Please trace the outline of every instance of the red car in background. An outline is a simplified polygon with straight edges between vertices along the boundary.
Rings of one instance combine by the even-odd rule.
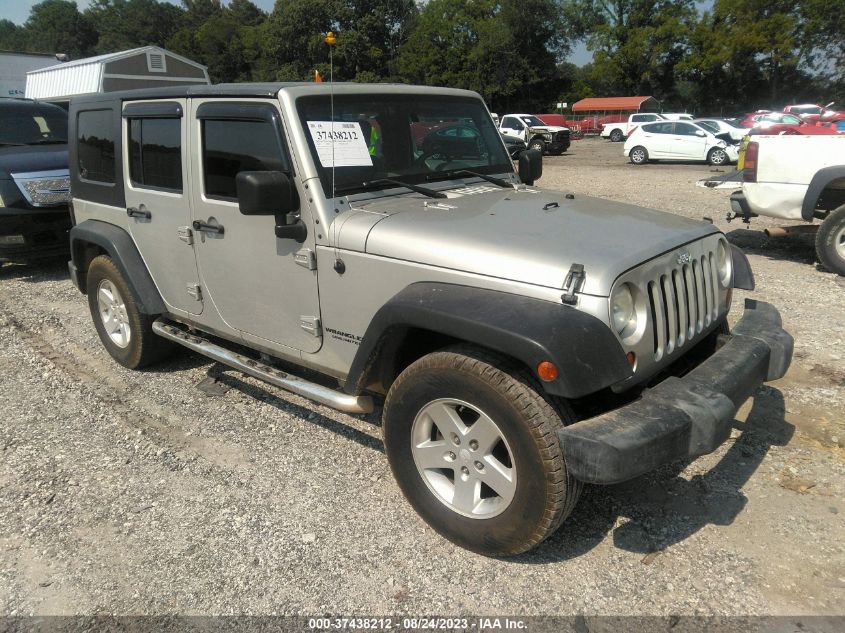
[[[834,103],[833,101],[825,106],[821,106],[816,104],[805,104],[789,105],[784,108],[784,112],[798,116],[804,120],[810,122],[833,123],[840,121],[845,120],[845,111],[835,110],[829,109]]]
[[[823,127],[805,120],[793,114],[782,112],[758,112],[747,115],[738,126],[752,129],[750,134],[766,134],[770,135],[783,134],[822,135],[835,134],[836,130],[829,127]]]

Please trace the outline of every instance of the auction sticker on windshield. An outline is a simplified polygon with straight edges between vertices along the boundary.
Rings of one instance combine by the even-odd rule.
[[[372,166],[372,160],[359,124],[354,122],[308,121],[308,126],[321,164],[325,167]]]

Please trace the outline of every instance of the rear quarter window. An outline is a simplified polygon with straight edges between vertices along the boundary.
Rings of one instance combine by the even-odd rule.
[[[77,127],[77,165],[80,178],[85,180],[104,183],[115,183],[115,135],[113,125],[113,114],[111,110],[87,110],[78,112]]]

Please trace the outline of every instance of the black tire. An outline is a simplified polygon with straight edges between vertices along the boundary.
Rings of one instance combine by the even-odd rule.
[[[545,153],[546,145],[542,139],[536,138],[531,140],[528,146],[528,149],[534,149],[540,151],[541,153]]]
[[[845,204],[829,213],[820,226],[816,235],[816,250],[819,261],[826,269],[841,276],[845,276]]]
[[[708,152],[707,161],[711,166],[719,166],[728,165],[730,161],[726,151],[722,148],[718,147],[714,147]]]
[[[609,137],[612,142],[620,142],[623,140],[624,136],[621,130],[617,128],[611,131]]]
[[[89,308],[98,334],[103,345],[111,356],[120,364],[131,369],[142,368],[163,359],[175,349],[175,345],[153,333],[152,324],[156,317],[140,313],[135,296],[120,271],[109,257],[102,255],[93,259],[89,266],[87,276],[87,291]],[[107,331],[98,298],[101,288],[109,292],[122,302],[122,308],[117,308],[127,325],[128,334],[126,344],[122,346],[113,339]],[[119,295],[113,294],[114,289]]]
[[[630,162],[636,165],[643,165],[649,163],[649,157],[648,152],[645,147],[640,146],[636,146],[630,150],[629,154],[629,158]]]
[[[541,395],[529,374],[506,364],[499,358],[471,348],[457,347],[430,354],[413,363],[401,373],[389,390],[384,407],[383,430],[385,449],[393,473],[403,493],[420,516],[441,535],[464,548],[489,556],[510,556],[529,550],[553,533],[571,512],[580,496],[583,484],[569,476],[556,430],[575,420],[571,410],[563,403],[553,404]],[[484,412],[494,422],[504,439],[497,447],[507,450],[516,481],[512,498],[495,516],[476,518],[459,513],[436,495],[416,464],[413,450],[415,422],[423,411],[443,399],[459,400]],[[472,440],[462,449],[449,445],[444,435],[441,445],[457,452],[450,454],[455,461],[452,478],[460,477],[458,467],[461,458],[472,460]]]

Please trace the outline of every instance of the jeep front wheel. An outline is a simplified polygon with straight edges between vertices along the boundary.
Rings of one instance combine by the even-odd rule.
[[[845,276],[845,204],[832,211],[823,221],[816,235],[816,246],[817,256],[821,264],[832,272]]]
[[[120,271],[109,257],[102,255],[92,260],[89,266],[87,276],[87,290],[89,307],[95,327],[103,345],[111,356],[123,366],[132,369],[140,368],[162,359],[174,349],[174,345],[153,333],[152,324],[154,317],[143,314],[139,311],[136,298]]]
[[[463,547],[482,554],[496,556],[516,555],[533,547],[553,533],[573,509],[583,486],[568,474],[556,430],[573,419],[571,412],[554,407],[536,390],[531,377],[514,368],[504,369],[500,360],[475,350],[457,348],[429,354],[406,368],[388,391],[383,417],[384,442],[390,466],[404,495],[425,521],[446,538]]]

